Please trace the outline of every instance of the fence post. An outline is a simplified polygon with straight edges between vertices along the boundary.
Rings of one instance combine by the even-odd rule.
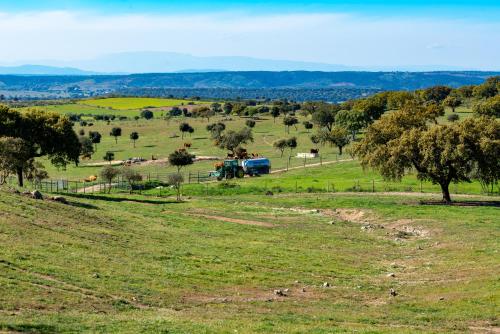
[[[200,173],[198,170],[197,175],[197,183],[200,183]]]
[[[297,179],[296,181],[295,179],[295,193],[297,193],[298,189]]]
[[[189,170],[188,175],[188,184],[191,184],[191,173]]]
[[[322,166],[322,155],[320,154],[319,158],[320,156],[320,166]]]
[[[374,179],[372,179],[372,192],[375,192],[375,188]]]
[[[304,169],[306,165],[306,156],[304,156]]]
[[[422,184],[422,180],[420,180],[420,190],[421,194],[423,191]]]

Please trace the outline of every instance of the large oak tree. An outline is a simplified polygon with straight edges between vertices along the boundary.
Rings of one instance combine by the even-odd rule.
[[[368,128],[364,138],[354,148],[354,152],[360,159],[363,166],[373,168],[379,171],[385,179],[399,180],[410,171],[416,171],[418,179],[427,180],[440,185],[444,201],[451,202],[449,187],[451,182],[469,182],[473,179],[478,179],[484,183],[496,183],[500,175],[500,169],[498,155],[500,151],[500,121],[483,118],[471,118],[464,121],[451,124],[439,125],[431,125],[423,107],[407,104],[403,109],[387,115],[383,117]]]
[[[51,163],[57,166],[62,167],[71,162],[77,163],[79,159],[80,151],[81,146],[78,137],[73,129],[73,124],[68,117],[54,113],[37,110],[31,110],[21,113],[4,106],[0,106],[0,137],[8,137],[19,138],[23,140],[24,150],[28,150],[25,156],[26,160],[47,156]],[[19,166],[16,170],[19,185],[23,187],[23,167]]]

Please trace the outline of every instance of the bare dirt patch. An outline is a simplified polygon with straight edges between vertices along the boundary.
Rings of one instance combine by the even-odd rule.
[[[198,294],[187,295],[183,297],[183,301],[205,304],[232,303],[263,302],[273,302],[294,301],[308,299],[321,299],[321,290],[316,288],[304,287],[291,287],[293,288],[268,290],[261,290],[253,288],[239,290],[227,291],[222,292],[220,295]],[[276,291],[280,291],[283,293],[276,293]]]
[[[241,219],[222,216],[216,215],[212,215],[203,213],[185,212],[182,213],[176,212],[178,214],[182,214],[194,217],[210,219],[211,220],[216,220],[224,222],[237,223],[235,224],[249,225],[265,227],[274,227],[277,225],[272,224],[272,223],[260,221]],[[164,211],[164,213],[172,213],[174,212],[168,211]]]
[[[479,334],[500,334],[500,327],[490,324],[486,322],[480,322],[469,327],[472,333]]]
[[[334,217],[342,221],[345,221],[353,223],[358,223],[365,224],[372,223],[374,220],[372,213],[365,210],[355,209],[348,209],[338,208],[336,209],[329,209],[321,211],[325,215]]]

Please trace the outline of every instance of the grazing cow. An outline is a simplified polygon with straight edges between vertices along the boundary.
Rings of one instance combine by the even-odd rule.
[[[311,149],[310,152],[312,154],[318,154],[319,153],[319,149]]]
[[[191,148],[191,146],[192,144],[188,142],[186,142],[183,144],[184,148],[188,149],[186,148]]]
[[[90,176],[84,179],[85,182],[93,182],[97,180],[97,176],[93,175]]]

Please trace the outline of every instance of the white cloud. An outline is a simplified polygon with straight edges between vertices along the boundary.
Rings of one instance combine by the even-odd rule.
[[[500,68],[500,22],[483,23],[468,21],[429,19],[377,18],[336,13],[315,13],[272,15],[251,15],[247,13],[225,12],[215,14],[173,15],[135,15],[129,14],[106,16],[83,12],[53,11],[55,12],[9,13],[0,13],[0,39],[2,43],[0,62],[22,62],[26,60],[53,59],[69,60],[90,58],[109,53],[152,50],[189,53],[201,56],[208,55],[237,55],[267,58],[312,61],[362,66],[367,65],[389,66],[438,64],[487,69]],[[453,48],[445,47],[453,44]]]

